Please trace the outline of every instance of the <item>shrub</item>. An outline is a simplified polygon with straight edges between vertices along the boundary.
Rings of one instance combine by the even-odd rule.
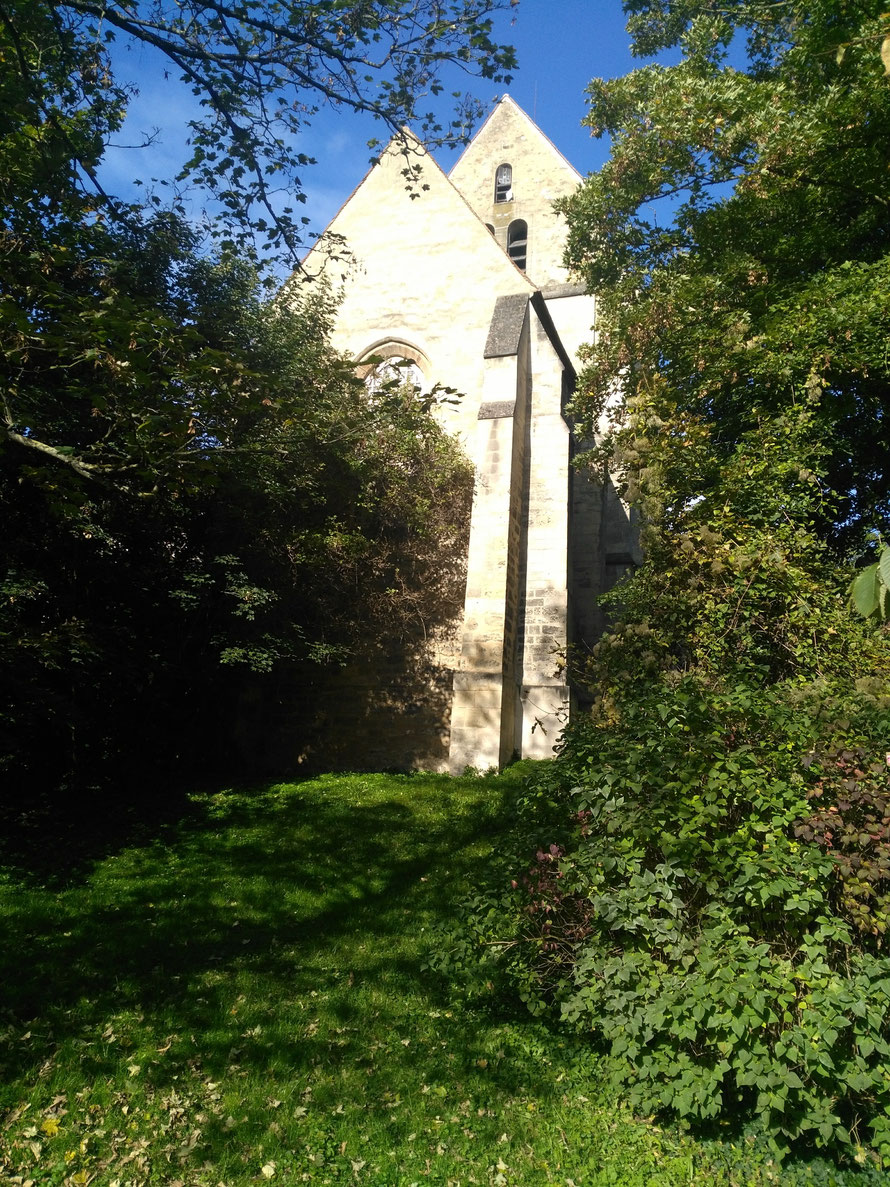
[[[817,810],[795,825],[795,835],[818,846],[833,857],[834,863],[832,884],[836,909],[862,934],[880,937],[886,934],[890,909],[890,777],[886,756],[871,762],[865,749],[846,749],[828,756],[821,768],[821,776],[807,794]]]
[[[535,1014],[549,1011],[610,1047],[622,1085],[637,1108],[704,1120],[731,1113],[761,1115],[777,1142],[806,1139],[821,1147],[867,1143],[890,1157],[890,961],[883,939],[887,820],[886,711],[868,695],[841,697],[826,684],[716,690],[691,676],[656,682],[613,706],[611,720],[587,721],[571,729],[560,759],[532,786],[518,810],[527,837],[546,827],[557,838],[540,845],[526,872],[477,900],[467,935],[492,979],[510,987]],[[563,810],[557,827],[553,804]]]

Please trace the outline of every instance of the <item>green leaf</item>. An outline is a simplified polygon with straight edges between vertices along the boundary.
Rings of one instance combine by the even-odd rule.
[[[865,617],[869,617],[878,607],[878,564],[873,564],[862,571],[855,579],[852,584],[850,594],[853,603],[858,613]]]

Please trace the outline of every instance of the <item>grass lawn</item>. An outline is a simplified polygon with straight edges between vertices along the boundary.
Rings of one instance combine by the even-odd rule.
[[[779,1167],[744,1142],[706,1143],[632,1115],[603,1088],[601,1066],[590,1052],[530,1021],[460,1010],[424,964],[439,927],[498,837],[499,809],[517,772],[494,778],[350,775],[195,798],[190,819],[147,845],[117,851],[59,889],[12,873],[0,874],[0,1184],[130,1186],[150,1183],[231,1187],[248,1183],[405,1185],[558,1184],[565,1186],[861,1182],[872,1177],[836,1172],[826,1163]]]

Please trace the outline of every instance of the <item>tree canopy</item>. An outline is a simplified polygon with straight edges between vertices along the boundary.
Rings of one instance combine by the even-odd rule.
[[[300,136],[323,105],[374,115],[393,134],[410,123],[433,142],[464,140],[481,108],[470,96],[455,92],[456,108],[450,121],[424,108],[458,72],[506,82],[515,61],[513,50],[492,40],[493,16],[508,0],[388,0],[348,3],[338,0],[249,0],[237,3],[171,3],[166,0],[72,0],[58,3],[5,0],[0,9],[4,112],[9,120],[4,164],[9,166],[7,196],[30,197],[41,215],[57,210],[60,185],[76,190],[89,210],[101,210],[104,217],[125,217],[127,206],[104,192],[96,171],[111,136],[120,126],[137,82],[126,76],[126,49],[134,44],[153,50],[158,70],[196,97],[196,113],[187,120],[191,155],[176,178],[160,179],[164,188],[152,201],[178,210],[182,187],[197,186],[212,206],[212,233],[242,248],[258,241],[296,261],[303,242],[303,222],[291,204],[303,201],[301,174],[313,161],[302,150]]]
[[[835,496],[825,508],[819,532],[841,550],[857,550],[888,512],[887,427],[884,411],[889,369],[885,346],[890,303],[886,180],[890,159],[890,82],[886,70],[888,22],[877,3],[804,5],[784,0],[771,4],[741,2],[707,10],[693,4],[628,4],[629,26],[640,54],[679,48],[683,59],[674,67],[647,66],[621,79],[591,83],[587,123],[593,133],[613,135],[612,159],[564,205],[570,227],[569,260],[600,296],[600,321],[585,400],[593,413],[614,396],[651,403],[653,417],[663,414],[662,393],[673,411],[669,419],[686,418],[691,432],[674,438],[673,459],[683,467],[686,504],[707,495],[711,459],[725,458],[757,420],[800,402],[813,407],[813,431],[825,452],[821,481]],[[637,468],[647,492],[655,492],[657,466]]]

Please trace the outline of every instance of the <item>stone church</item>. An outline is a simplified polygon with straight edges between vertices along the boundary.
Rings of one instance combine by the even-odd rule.
[[[332,344],[369,370],[397,362],[424,389],[441,383],[463,394],[457,406],[440,411],[447,428],[458,435],[475,468],[463,614],[430,644],[429,680],[440,688],[429,712],[405,712],[390,743],[385,714],[378,720],[379,765],[447,769],[459,774],[466,766],[485,769],[519,757],[549,757],[573,701],[559,653],[594,642],[603,627],[596,599],[635,561],[636,544],[627,511],[610,485],[595,482],[571,466],[577,444],[565,409],[574,388],[579,347],[592,339],[596,300],[570,279],[562,263],[565,228],[552,203],[578,186],[580,175],[511,97],[503,97],[447,176],[421,146],[391,144],[345,203],[304,263],[306,270],[330,268],[324,246],[342,237],[350,254]],[[387,701],[386,679],[381,675],[380,702]]]

